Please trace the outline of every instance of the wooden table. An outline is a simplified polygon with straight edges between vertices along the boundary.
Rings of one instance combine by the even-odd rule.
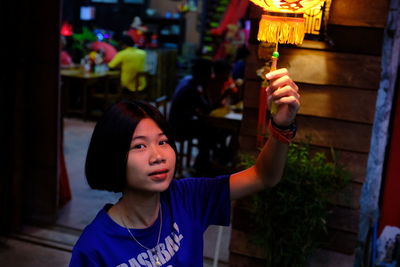
[[[62,69],[61,72],[62,87],[64,100],[63,101],[63,114],[77,114],[82,115],[83,119],[87,119],[89,110],[88,109],[88,99],[90,96],[89,87],[97,83],[103,85],[105,89],[104,93],[106,98],[108,93],[110,80],[115,79],[119,79],[120,71],[113,70],[102,73],[85,72],[81,69]],[[75,101],[78,103],[71,103]],[[75,97],[78,99],[73,99]],[[78,104],[77,106],[74,104]]]
[[[215,112],[215,113],[212,112],[206,119],[208,123],[212,124],[214,127],[221,128],[233,131],[238,133],[240,129],[242,119],[243,115],[242,113],[238,113],[231,111],[227,111],[229,112],[219,113]]]
[[[238,103],[238,104],[226,107],[221,107],[214,110],[210,112],[208,116],[208,120],[213,121],[217,123],[216,125],[220,127],[233,130],[237,130],[241,123],[243,115],[242,110],[243,103],[242,102]]]

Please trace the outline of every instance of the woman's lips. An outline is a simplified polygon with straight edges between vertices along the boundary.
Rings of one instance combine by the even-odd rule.
[[[158,170],[150,173],[149,175],[152,179],[159,180],[165,180],[167,177],[169,170],[167,169],[161,169],[163,170]]]

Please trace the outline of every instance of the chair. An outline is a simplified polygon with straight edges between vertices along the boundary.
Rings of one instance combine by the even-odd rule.
[[[89,115],[93,115],[97,116],[106,110],[108,106],[116,102],[120,94],[121,89],[119,85],[119,75],[110,74],[100,78],[99,78],[94,86],[91,86],[88,97],[87,101],[88,111]]]
[[[179,137],[175,139],[177,147],[178,155],[177,154],[176,171],[176,175],[179,179],[179,177],[184,177],[184,170],[186,169],[190,169],[192,166],[191,160],[192,162],[193,147],[197,146],[198,145],[194,143],[194,138]]]
[[[133,93],[137,96],[134,98],[142,100],[149,100],[149,88],[151,87],[149,83],[150,79],[150,74],[147,72],[137,72],[136,76],[135,77],[135,86],[136,90],[141,84],[141,80],[143,80],[146,82],[146,86],[140,91],[136,91]]]
[[[119,97],[119,99],[128,99],[143,100],[148,101],[149,99],[149,85],[148,81],[150,80],[149,77],[150,76],[148,72],[137,72],[135,78],[134,76],[134,80],[135,88],[139,88],[140,82],[143,79],[147,80],[146,81],[146,86],[140,91],[131,91],[125,88],[122,88],[121,93]]]
[[[165,95],[159,97],[155,99],[154,100],[155,106],[160,110],[166,119],[168,118],[168,106],[169,100],[167,96]],[[162,112],[161,110],[162,108]]]

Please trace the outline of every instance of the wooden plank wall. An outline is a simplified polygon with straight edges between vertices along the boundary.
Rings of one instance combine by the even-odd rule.
[[[359,215],[359,198],[362,184],[364,180],[369,149],[376,97],[380,76],[380,58],[383,33],[389,2],[384,0],[375,1],[373,10],[361,0],[333,0],[328,28],[328,36],[332,43],[306,41],[299,47],[280,46],[279,50],[281,55],[278,66],[288,68],[291,76],[300,87],[302,105],[297,118],[299,129],[295,142],[305,141],[308,135],[312,137],[311,145],[317,150],[329,152],[332,146],[339,156],[339,161],[352,172],[352,182],[332,200],[337,205],[329,221],[330,232],[328,249],[345,253],[352,254],[356,245]],[[261,9],[251,4],[249,13],[252,24],[250,43],[251,54],[246,60],[246,78],[244,98],[244,114],[240,137],[241,152],[256,152],[256,129],[258,109],[258,93],[260,81],[255,72],[265,63],[257,57],[257,44],[256,37]],[[236,202],[233,215],[233,228],[231,242],[231,266],[261,266],[259,250],[247,242],[246,229],[251,229],[251,225],[240,218],[248,218],[248,199]]]

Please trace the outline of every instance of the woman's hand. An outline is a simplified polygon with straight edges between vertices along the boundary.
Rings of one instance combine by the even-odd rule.
[[[277,106],[277,112],[273,116],[274,122],[278,125],[284,127],[289,126],[293,122],[298,111],[300,107],[300,96],[298,92],[299,90],[298,86],[296,85],[290,77],[288,72],[286,68],[282,68],[271,72],[266,74],[266,78],[270,81],[270,85],[266,88],[267,96],[268,107],[271,107],[273,101]]]

